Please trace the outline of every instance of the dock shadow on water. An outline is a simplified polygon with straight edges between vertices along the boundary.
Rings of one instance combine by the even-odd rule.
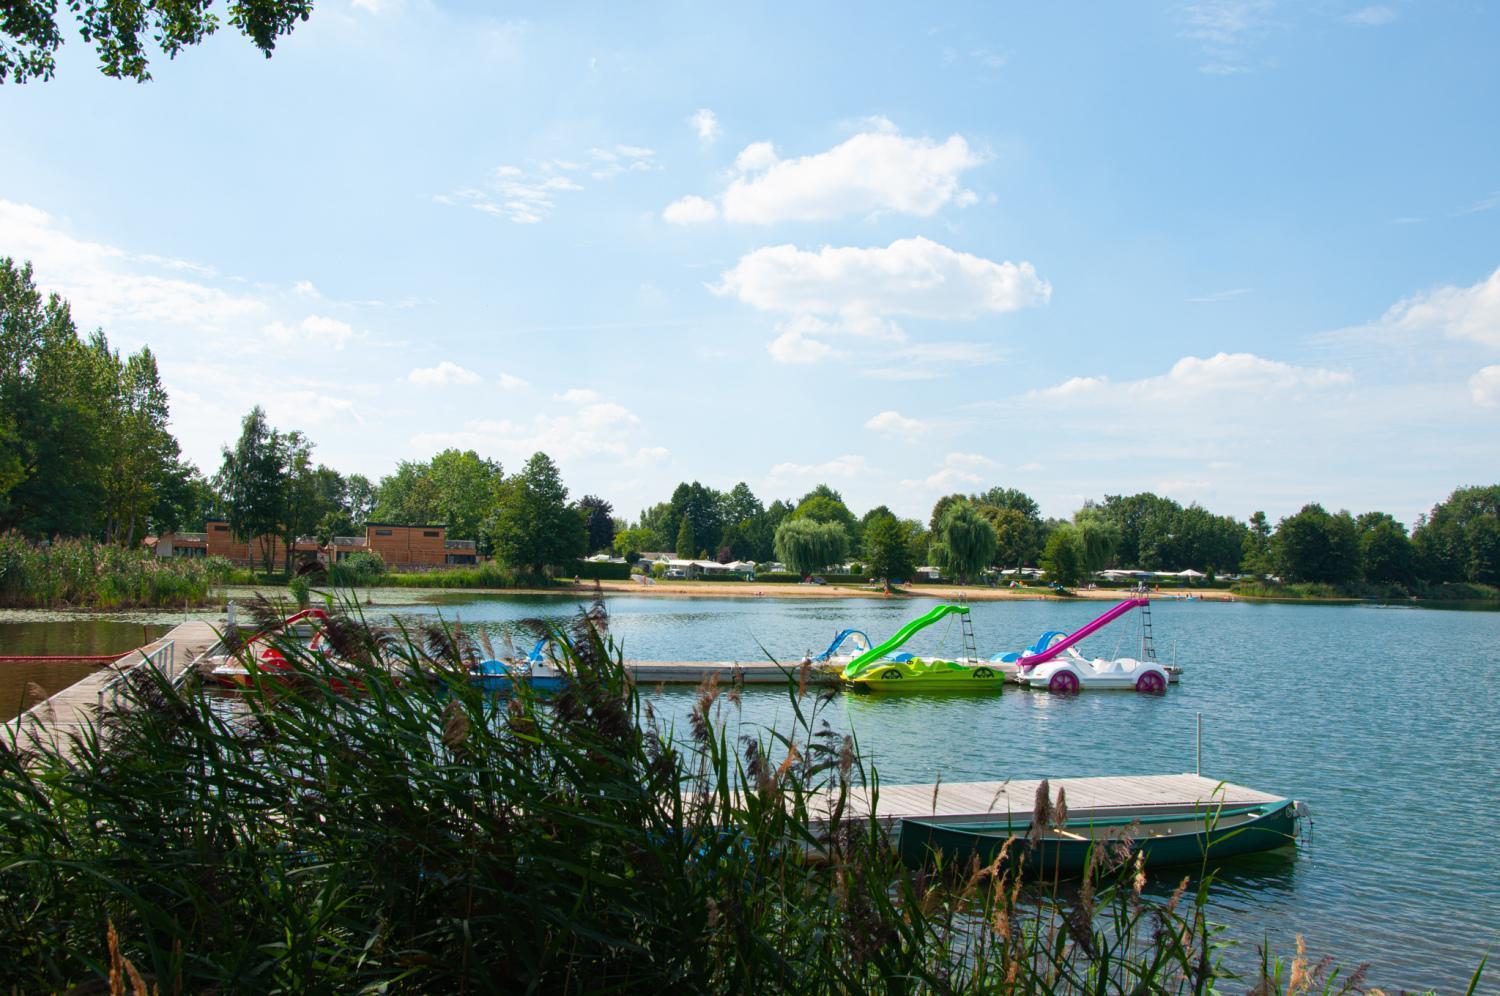
[[[1004,860],[953,868],[902,865],[878,816],[861,813],[855,800],[880,786],[854,740],[825,723],[819,690],[787,684],[788,723],[741,739],[726,732],[741,690],[708,684],[697,691],[685,729],[664,725],[630,682],[601,608],[551,632],[562,687],[546,697],[519,680],[507,696],[488,695],[470,680],[480,651],[457,626],[379,630],[347,603],[332,608],[322,653],[294,639],[269,638],[286,667],[260,668],[254,652],[241,655],[250,680],[230,708],[196,679],[177,687],[163,673],[142,669],[100,724],[85,729],[67,753],[0,748],[0,951],[0,985],[20,992],[108,986],[113,964],[123,992],[137,976],[144,992],[360,990],[399,992],[659,990],[833,992],[1201,992],[1230,978],[1225,938],[1205,913],[1213,875],[1201,875],[1156,898],[1126,837],[1098,849],[1080,880],[1043,882],[1027,872],[1025,839],[1009,841]],[[1235,985],[1269,991],[1348,991],[1361,980],[1298,950]]]

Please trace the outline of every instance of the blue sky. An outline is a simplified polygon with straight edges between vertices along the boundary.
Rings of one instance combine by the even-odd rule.
[[[743,479],[768,501],[830,482],[858,513],[878,502],[922,517],[940,494],[1003,484],[1032,492],[1048,514],[1067,515],[1087,497],[1149,489],[1233,515],[1290,513],[1306,501],[1413,518],[1457,486],[1500,479],[1500,7],[1477,3],[1210,2],[1124,5],[768,5],[724,12],[699,5],[516,5],[328,0],[267,61],[227,31],[133,85],[100,77],[87,46],[70,38],[54,81],[0,89],[0,253],[34,259],[39,283],[70,296],[79,319],[130,350],[148,342],[160,357],[185,453],[210,472],[248,407],[261,402],[279,426],[308,431],[323,462],[372,475],[449,445],[475,448],[513,468],[539,447],[556,457],[573,492],[603,494],[629,515],[688,478],[726,488]]]

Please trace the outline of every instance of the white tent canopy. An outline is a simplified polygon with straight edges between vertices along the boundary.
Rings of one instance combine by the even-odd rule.
[[[1202,578],[1207,575],[1190,568],[1179,572],[1175,576],[1187,578]]]

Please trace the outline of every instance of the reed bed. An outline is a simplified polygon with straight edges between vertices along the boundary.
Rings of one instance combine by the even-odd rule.
[[[167,607],[205,604],[212,600],[213,589],[228,577],[229,564],[221,558],[187,559],[158,559],[145,552],[83,539],[61,539],[46,543],[34,543],[14,532],[0,534],[0,608],[81,608],[104,609]]]
[[[143,671],[118,710],[79,738],[72,759],[0,749],[0,989],[53,992],[83,986],[120,991],[600,992],[1205,993],[1225,986],[1224,939],[1204,913],[1210,878],[1153,902],[1127,843],[1101,850],[1086,879],[1063,888],[1040,885],[1000,866],[914,872],[902,867],[875,821],[849,817],[849,790],[880,784],[853,742],[823,720],[828,700],[790,676],[791,727],[734,743],[723,732],[740,693],[711,683],[700,688],[687,730],[664,728],[628,680],[599,605],[554,638],[569,681],[547,700],[523,688],[505,699],[485,694],[465,678],[481,647],[457,625],[385,634],[365,625],[350,602],[327,628],[342,667],[282,645],[295,670],[291,682],[261,675],[234,701]],[[1348,992],[1361,983],[1298,957],[1264,962],[1258,992]]]

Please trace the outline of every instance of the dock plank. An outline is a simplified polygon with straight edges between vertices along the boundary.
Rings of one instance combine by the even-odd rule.
[[[51,744],[66,753],[71,749],[72,736],[97,720],[101,691],[121,673],[140,663],[144,655],[153,654],[170,642],[173,646],[171,673],[174,679],[187,671],[219,640],[213,624],[201,621],[190,621],[178,625],[158,640],[131,652],[35,705],[5,725],[3,735],[8,742],[14,734],[16,746],[24,750]]]

